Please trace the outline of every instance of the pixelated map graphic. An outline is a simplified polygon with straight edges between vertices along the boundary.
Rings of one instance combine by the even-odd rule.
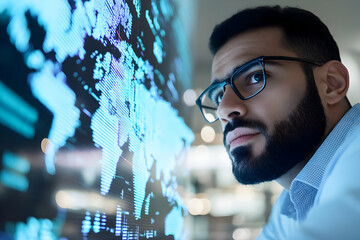
[[[101,168],[100,193],[106,197],[114,183],[115,179],[120,177],[117,172],[119,161],[128,162],[133,170],[132,181],[127,183],[132,194],[119,194],[120,199],[132,197],[133,208],[129,210],[117,205],[116,226],[107,226],[107,213],[87,211],[84,215],[81,230],[84,240],[101,232],[124,239],[182,239],[183,218],[185,210],[180,196],[177,191],[177,183],[174,175],[179,155],[195,138],[171,103],[178,101],[178,94],[174,86],[177,75],[168,70],[179,59],[168,50],[168,42],[173,31],[182,31],[171,27],[175,12],[173,1],[134,1],[62,0],[43,1],[39,0],[23,0],[19,1],[3,0],[0,6],[0,13],[6,11],[11,18],[7,30],[11,42],[23,56],[27,67],[34,70],[28,77],[28,83],[34,96],[53,113],[53,120],[48,138],[50,142],[47,147],[45,157],[46,170],[50,174],[56,174],[56,154],[82,125],[81,116],[85,115],[89,118],[93,144],[102,151]],[[36,43],[32,27],[34,24],[43,30],[44,35],[40,45]],[[164,202],[168,207],[164,213],[151,207],[153,201]],[[84,96],[97,104],[98,108],[90,109],[80,97]],[[163,221],[163,234],[155,230],[151,225]],[[148,192],[150,184],[157,185],[161,193]],[[141,221],[145,221],[148,227],[140,226]],[[82,90],[81,94],[75,91],[75,87]],[[32,219],[31,221],[46,221]],[[158,216],[163,215],[162,221]]]

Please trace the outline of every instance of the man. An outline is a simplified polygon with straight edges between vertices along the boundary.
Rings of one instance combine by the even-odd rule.
[[[233,172],[239,183],[252,184],[275,180],[283,186],[284,190],[274,206],[268,222],[258,239],[360,239],[360,105],[351,106],[346,96],[349,85],[348,71],[341,62],[337,45],[326,26],[312,13],[296,8],[284,8],[276,7],[261,7],[242,11],[215,27],[210,40],[210,48],[214,55],[212,67],[212,83],[196,101],[203,115],[209,123],[219,119],[224,133],[224,144],[232,162]]]

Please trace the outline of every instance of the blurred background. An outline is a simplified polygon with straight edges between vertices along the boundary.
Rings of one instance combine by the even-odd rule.
[[[194,19],[192,27],[192,33],[190,39],[193,62],[192,88],[187,90],[184,95],[184,101],[188,104],[190,113],[184,118],[195,134],[195,139],[187,155],[186,167],[189,171],[189,177],[184,194],[190,215],[188,221],[191,239],[230,239],[241,240],[254,239],[260,232],[268,217],[273,203],[282,189],[277,183],[267,183],[254,186],[244,186],[237,183],[232,175],[230,162],[222,145],[222,133],[219,123],[206,124],[193,100],[209,85],[210,79],[212,56],[208,48],[208,41],[214,26],[242,9],[263,5],[275,5],[300,7],[311,11],[318,16],[327,25],[338,44],[342,60],[350,73],[350,87],[348,95],[352,105],[360,101],[360,81],[359,77],[360,61],[360,17],[358,13],[360,9],[360,2],[356,0],[339,1],[335,0],[322,0],[318,1],[306,0],[289,1],[283,0],[276,1],[260,0],[225,0],[221,1],[213,0],[196,0],[194,6]]]

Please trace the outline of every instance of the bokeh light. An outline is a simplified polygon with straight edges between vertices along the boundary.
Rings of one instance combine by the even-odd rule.
[[[201,131],[201,137],[206,143],[210,143],[214,141],[215,137],[216,136],[215,131],[212,127],[208,126],[204,126]]]

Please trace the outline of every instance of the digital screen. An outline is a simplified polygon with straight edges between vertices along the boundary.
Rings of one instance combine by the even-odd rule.
[[[1,135],[0,160],[0,239],[32,240],[75,239],[186,239],[184,220],[187,210],[179,193],[178,176],[178,167],[194,137],[181,116],[180,90],[184,89],[190,75],[189,56],[178,15],[177,8],[181,1],[173,0],[43,0],[1,0],[0,7],[0,127]]]

